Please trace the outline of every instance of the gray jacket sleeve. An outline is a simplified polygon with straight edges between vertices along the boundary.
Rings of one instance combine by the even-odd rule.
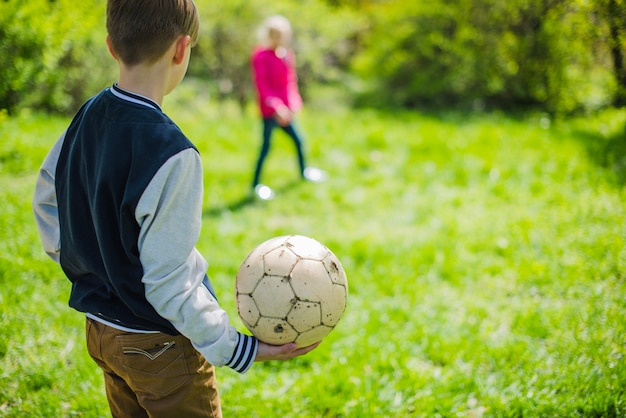
[[[195,149],[187,149],[170,158],[158,171],[140,198],[135,214],[140,230],[138,246],[144,273],[142,280],[145,286],[146,297],[160,315],[172,323],[177,330],[191,340],[195,348],[211,363],[216,366],[227,365],[241,373],[247,371],[254,360],[258,343],[253,337],[241,334],[230,324],[229,317],[203,283],[205,279],[208,264],[195,247],[201,230],[203,193],[203,172],[200,157]]]
[[[44,250],[56,263],[59,263],[60,251],[60,233],[58,215],[58,209],[55,185],[55,176],[56,166],[65,136],[65,131],[51,149],[45,159],[40,168],[36,182],[32,204],[35,218]]]

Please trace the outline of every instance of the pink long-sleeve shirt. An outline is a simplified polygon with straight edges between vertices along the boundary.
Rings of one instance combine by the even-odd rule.
[[[259,47],[254,50],[252,57],[252,65],[254,80],[257,92],[257,98],[260,110],[263,117],[269,117],[273,116],[281,105],[288,107],[292,111],[298,111],[302,106],[302,101],[297,84],[297,76],[295,68],[295,55],[292,50],[287,50],[284,57],[281,59],[273,49]]]

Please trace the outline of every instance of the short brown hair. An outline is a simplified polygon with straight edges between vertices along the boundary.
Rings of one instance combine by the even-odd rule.
[[[191,45],[195,45],[199,35],[199,16],[195,3],[191,0],[107,0],[107,20],[106,25],[112,49],[121,61],[128,65],[134,65],[144,62],[151,63],[157,61],[167,50],[175,39],[181,35],[191,35]]]

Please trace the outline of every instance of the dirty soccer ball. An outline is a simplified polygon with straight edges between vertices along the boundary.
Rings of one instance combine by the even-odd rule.
[[[235,287],[235,295],[238,312],[244,324],[256,338],[268,344],[279,345],[294,342],[300,347],[308,346],[322,340],[336,326],[344,311],[347,303],[348,285],[345,271],[336,256],[326,247],[314,239],[298,235],[292,235],[272,238],[257,246],[245,259],[238,270]]]

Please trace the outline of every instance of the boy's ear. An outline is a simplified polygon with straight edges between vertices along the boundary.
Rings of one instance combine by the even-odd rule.
[[[106,41],[106,43],[109,51],[113,58],[117,60],[118,60],[117,56],[115,53],[111,44],[110,38],[107,34]]]
[[[175,64],[179,65],[184,61],[186,50],[190,45],[191,39],[189,35],[179,37],[175,42],[176,44],[175,55],[173,60]]]

